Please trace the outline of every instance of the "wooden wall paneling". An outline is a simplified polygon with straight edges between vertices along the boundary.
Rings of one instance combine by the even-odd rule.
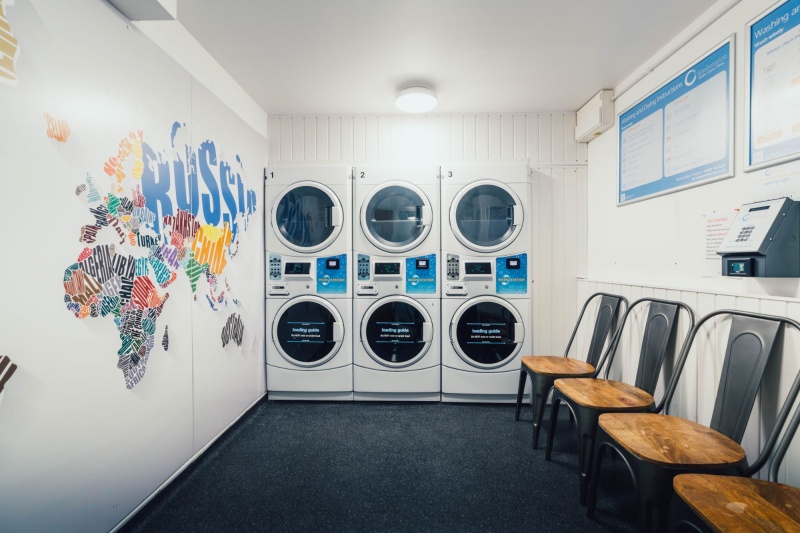
[[[337,116],[328,118],[328,131],[329,137],[328,141],[329,161],[340,161],[343,159],[342,154],[342,118]]]
[[[560,113],[555,113],[551,115],[551,152],[551,162],[555,164],[563,164],[566,162],[565,155],[565,143],[564,120],[564,115]]]
[[[451,120],[451,115],[440,115],[438,118],[438,151],[437,158],[440,162],[450,160],[452,151],[451,140],[452,131]]]
[[[518,115],[513,115],[513,159],[519,161],[527,160],[526,120],[526,116],[517,114]]]
[[[563,168],[552,168],[550,172],[552,179],[552,198],[550,202],[552,206],[552,235],[550,252],[551,270],[551,280],[552,302],[551,313],[553,317],[552,332],[554,346],[560,346],[566,343],[566,339],[564,335],[564,317],[566,313],[565,302],[565,291],[566,287],[565,278],[568,274],[565,269],[565,235],[566,231],[564,218],[565,192],[565,173]]]
[[[366,127],[366,116],[356,116],[352,118],[353,136],[353,161],[357,163],[367,161],[366,140],[367,136]]]
[[[697,376],[693,385],[687,381],[686,387],[694,386],[697,395],[695,421],[707,425],[710,421],[713,411],[713,404],[715,397],[721,359],[713,355],[717,344],[719,321],[706,323],[698,333],[695,343],[695,348],[689,355],[694,358],[687,361],[687,365],[694,361]],[[697,304],[695,310],[698,320],[710,312],[717,309],[716,295],[709,293],[698,293]]]
[[[389,159],[393,161],[401,161],[403,155],[402,151],[403,123],[403,117],[396,115],[394,115],[389,118],[390,125],[389,140],[390,145],[389,150]]]
[[[553,288],[552,283],[554,278],[552,268],[553,234],[552,236],[553,210],[552,198],[553,194],[553,181],[550,169],[540,169],[536,174],[539,184],[539,190],[537,235],[539,244],[538,261],[539,269],[537,282],[539,286],[538,296],[541,310],[537,322],[540,326],[538,330],[541,342],[540,347],[547,352],[551,352],[554,348],[552,340],[553,320],[554,318],[551,311],[553,303]]]
[[[387,162],[391,160],[392,152],[391,117],[387,116],[381,116],[377,118],[377,159],[381,162]]]
[[[268,119],[269,149],[269,164],[273,164],[279,162],[281,158],[280,156],[281,140],[281,131],[280,127],[281,123],[280,118],[271,116]]]
[[[501,116],[496,114],[487,115],[487,158],[491,160],[500,160],[502,152],[502,143]]]
[[[539,157],[539,118],[538,114],[526,114],[526,151],[531,167],[542,163]]]
[[[367,116],[365,119],[365,160],[369,162],[374,162],[378,160],[379,146],[380,139],[378,129],[378,121],[379,117],[375,116]]]
[[[588,172],[587,167],[583,166],[577,168],[577,177],[575,202],[576,204],[575,212],[576,236],[575,244],[576,256],[576,276],[580,278],[585,278],[587,274],[588,262]]]
[[[587,333],[587,328],[583,327],[578,330],[570,352],[570,357],[578,358],[584,361],[588,350],[588,345],[591,333]],[[576,314],[576,318],[571,326],[574,327],[577,316],[584,304],[593,293],[593,283],[582,280],[578,280],[576,289],[577,294],[574,303],[574,307]],[[587,310],[584,318],[584,322],[593,322],[592,317],[594,316]]]
[[[348,162],[355,162],[354,147],[354,120],[352,116],[343,116],[341,119],[341,160]]]
[[[424,124],[424,147],[422,159],[429,162],[437,159],[438,149],[438,119],[434,116],[421,117]]]
[[[290,124],[292,130],[291,159],[293,161],[303,161],[305,157],[305,150],[304,117],[293,117]]]
[[[575,140],[574,130],[576,125],[577,115],[574,113],[566,113],[562,115],[563,121],[563,134],[564,150],[563,161],[568,164],[575,164],[580,163],[577,156],[578,144]]]
[[[563,250],[564,262],[564,270],[562,276],[564,283],[564,294],[562,299],[565,305],[562,322],[563,326],[563,343],[567,342],[573,324],[577,317],[577,310],[574,304],[577,294],[577,249],[578,235],[576,206],[577,186],[578,188],[576,168],[561,169],[564,173],[564,195],[563,210],[560,218],[563,222],[564,230],[564,236],[560,246]]]
[[[500,116],[500,159],[510,161],[514,159],[514,138],[515,134],[514,127],[514,114],[504,114]]]
[[[451,130],[450,137],[451,146],[450,151],[450,157],[454,160],[466,159],[465,152],[465,120],[463,115],[452,115],[450,122],[450,126]]]
[[[552,115],[548,114],[540,114],[538,124],[539,128],[538,133],[538,140],[539,144],[538,151],[538,162],[541,164],[549,164],[553,163],[553,156]]]
[[[476,134],[477,126],[477,119],[476,115],[464,115],[464,154],[463,156],[465,160],[473,160],[477,158],[476,144],[477,142]]]
[[[316,117],[303,117],[303,131],[304,135],[303,142],[303,161],[316,161],[317,159],[316,141],[317,135],[317,126]]]
[[[320,161],[326,161],[330,160],[328,145],[330,134],[328,128],[329,117],[326,116],[316,117],[316,158]]]
[[[281,117],[280,122],[280,160],[284,162],[292,161],[292,150],[293,130],[292,117]]]
[[[476,116],[476,135],[475,139],[476,145],[476,159],[483,160],[489,159],[489,116],[484,114],[480,114]]]

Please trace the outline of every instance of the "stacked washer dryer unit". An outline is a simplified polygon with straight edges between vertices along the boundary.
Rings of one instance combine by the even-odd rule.
[[[439,167],[395,167],[359,167],[354,170],[354,194],[357,220],[354,224],[354,257],[356,264],[354,275],[354,320],[357,331],[354,346],[354,399],[359,400],[397,400],[440,401],[441,362],[439,255],[440,234],[438,213],[440,188]]]
[[[527,165],[442,166],[442,255],[443,271],[442,322],[442,401],[511,402],[516,396],[521,356],[530,354],[532,335],[529,262],[531,237],[531,213],[526,211],[530,203],[530,182]]]
[[[269,219],[266,230],[267,276],[267,388],[270,399],[352,400],[352,293],[349,272],[352,267],[352,176],[350,166],[332,167],[275,167],[267,170],[266,187]]]

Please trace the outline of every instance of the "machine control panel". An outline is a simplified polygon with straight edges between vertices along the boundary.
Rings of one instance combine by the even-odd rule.
[[[268,257],[267,278],[267,296],[283,296],[307,294],[334,295],[346,294],[348,285],[347,264],[347,254],[327,257],[309,258],[301,256],[283,256],[279,254],[270,253]]]
[[[742,277],[800,277],[800,202],[787,198],[777,199],[744,204],[740,209],[717,252],[721,256],[722,266],[721,272],[723,276]]]
[[[445,285],[445,295],[456,296],[477,295],[484,294],[513,295],[528,294],[528,255],[524,253],[515,255],[498,257],[470,257],[453,254],[447,254],[447,273]]]
[[[269,274],[269,280],[280,280],[281,278],[282,267],[281,266],[282,262],[281,260],[281,256],[276,254],[269,254],[269,263],[268,268]]]
[[[268,283],[268,294],[275,296],[289,296],[289,285],[282,283]]]
[[[437,254],[431,254],[423,256],[410,257],[372,256],[364,254],[358,254],[357,258],[358,268],[356,278],[356,294],[360,296],[370,296],[396,294],[431,295],[437,295]]]

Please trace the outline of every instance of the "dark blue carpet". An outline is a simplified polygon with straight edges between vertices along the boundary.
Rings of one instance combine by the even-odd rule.
[[[623,462],[606,459],[595,518],[588,519],[579,503],[575,432],[567,418],[561,418],[551,463],[544,460],[544,450],[531,450],[530,408],[523,409],[523,420],[514,423],[514,406],[457,404],[261,402],[125,526],[124,531],[136,532],[213,531],[482,531],[574,532],[591,531],[636,531],[636,511],[633,486]],[[539,440],[544,446],[547,423]]]

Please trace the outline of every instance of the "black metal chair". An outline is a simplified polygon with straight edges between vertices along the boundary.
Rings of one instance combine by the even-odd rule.
[[[669,408],[693,342],[703,325],[713,318],[726,315],[732,318],[718,389],[710,425],[708,426],[670,415],[651,413],[606,413],[599,417],[587,502],[587,515],[592,516],[596,506],[596,495],[604,452],[609,449],[616,451],[623,459],[633,478],[639,505],[639,518],[642,531],[666,529],[666,514],[673,492],[673,478],[680,473],[714,473],[726,475],[740,475],[751,470],[758,470],[764,465],[788,416],[790,406],[786,402],[778,415],[771,434],[753,466],[748,468],[746,453],[740,444],[747,425],[767,362],[774,352],[783,326],[800,329],[800,325],[792,319],[733,310],[719,310],[704,316],[691,331],[678,360],[663,401],[665,413]],[[797,380],[791,394],[796,394]]]
[[[800,531],[800,488],[778,483],[778,471],[800,423],[800,408],[798,408],[771,458],[768,481],[746,477],[721,476],[708,474],[680,474],[673,479],[673,487],[675,492],[670,509],[670,531],[698,531],[703,533],[743,531]],[[800,372],[795,381],[795,396],[800,384]],[[754,471],[750,468],[744,475],[754,475]]]
[[[599,416],[604,413],[611,412],[657,411],[663,408],[663,403],[656,407],[653,395],[657,386],[660,373],[669,353],[674,360],[678,352],[676,348],[677,327],[680,310],[683,309],[688,317],[687,337],[694,325],[694,313],[687,305],[681,302],[649,298],[642,298],[630,305],[625,314],[617,337],[605,356],[605,379],[598,379],[599,369],[593,378],[577,378],[559,379],[555,381],[545,459],[550,461],[559,407],[562,402],[569,408],[577,423],[580,500],[581,504],[585,504],[596,430]],[[610,368],[619,345],[619,340],[634,310],[647,306],[647,318],[644,325],[637,373],[634,386],[618,381],[608,379]]]
[[[615,327],[620,309],[627,310],[628,302],[624,296],[598,292],[589,297],[583,305],[569,340],[563,356],[522,356],[518,392],[516,400],[515,421],[519,420],[524,391],[528,375],[531,380],[531,402],[533,426],[532,447],[537,448],[541,423],[546,404],[547,397],[556,379],[567,377],[587,377],[593,375],[607,341],[612,341],[620,327]],[[588,307],[596,298],[600,298],[586,360],[583,361],[569,357],[570,350],[578,332]]]

